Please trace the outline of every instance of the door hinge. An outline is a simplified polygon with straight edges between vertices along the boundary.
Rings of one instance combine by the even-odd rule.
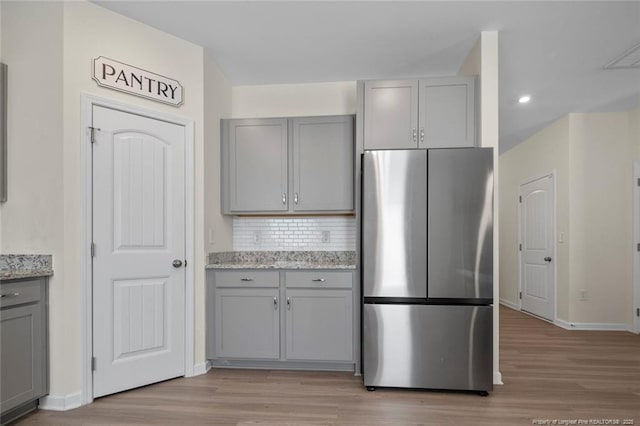
[[[522,203],[522,196],[519,196],[519,202]]]
[[[519,251],[522,251],[522,245],[520,242],[519,247]]]
[[[91,126],[89,126],[90,134],[90,141],[92,144],[95,143],[95,133],[96,129],[98,131],[102,130],[100,128],[96,128]]]
[[[95,257],[96,249],[96,245],[92,241],[90,249],[91,256],[92,258]]]
[[[188,263],[186,259],[185,259],[184,263],[185,269],[187,267],[187,263]]]
[[[96,371],[96,357],[92,357],[91,360],[91,367],[92,371]]]
[[[637,251],[640,252],[640,243],[638,243],[637,246]]]
[[[637,181],[637,186],[639,186],[640,188],[640,178],[638,178]]]
[[[522,292],[519,292],[519,299],[522,299]]]
[[[639,317],[640,317],[640,308],[637,308],[636,311],[636,316]]]

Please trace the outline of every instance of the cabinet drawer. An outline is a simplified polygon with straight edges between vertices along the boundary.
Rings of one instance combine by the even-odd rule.
[[[6,284],[0,284],[0,307],[4,308],[29,303],[34,303],[40,301],[41,295],[41,280],[29,280]]]
[[[279,272],[275,271],[265,271],[244,270],[240,271],[217,271],[215,274],[215,279],[216,287],[265,287],[270,288],[275,287],[279,287]]]
[[[352,272],[325,271],[319,270],[318,271],[292,272],[286,272],[285,276],[286,288],[352,288]]]

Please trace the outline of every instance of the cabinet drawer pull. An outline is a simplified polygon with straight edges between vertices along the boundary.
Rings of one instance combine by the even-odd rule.
[[[327,281],[323,278],[315,278],[317,279],[312,279],[313,282],[323,282]]]
[[[273,300],[274,306],[274,310],[277,310],[278,306],[278,304],[277,297],[274,297]]]
[[[285,204],[286,204],[286,193],[283,193],[282,196],[282,203]]]
[[[294,197],[294,202],[297,206],[298,202],[298,194],[299,193],[295,192]]]
[[[287,310],[290,310],[291,306],[291,302],[290,297],[287,297]]]
[[[416,128],[413,128],[412,130],[412,134],[413,142],[416,142],[417,140],[417,135]]]
[[[12,298],[17,297],[21,294],[18,292],[14,292],[16,293],[12,293],[2,294],[0,297],[1,298]]]
[[[425,133],[424,128],[421,128],[420,131],[420,142],[424,142],[425,137]]]
[[[241,278],[241,281],[245,282],[249,282],[254,281],[253,278]]]

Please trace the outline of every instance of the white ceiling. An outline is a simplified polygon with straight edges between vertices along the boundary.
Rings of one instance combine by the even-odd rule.
[[[557,2],[526,1],[496,2],[475,1],[405,2],[394,1],[364,2],[302,2],[122,1],[94,1],[102,6],[204,47],[234,85],[317,82],[455,74],[482,30],[498,30],[500,46],[500,149],[505,151],[568,112],[616,111],[629,109],[640,104],[640,69],[602,70],[603,66],[628,49],[640,42],[640,1],[579,1]],[[533,95],[528,105],[519,105],[516,98],[525,93]]]

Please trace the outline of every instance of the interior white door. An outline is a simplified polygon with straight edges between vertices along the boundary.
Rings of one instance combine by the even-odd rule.
[[[520,225],[521,247],[521,263],[520,267],[522,296],[521,305],[522,310],[553,321],[555,305],[554,238],[555,233],[554,214],[554,175],[548,175],[520,186]]]
[[[184,375],[185,293],[185,127],[168,122],[99,106],[93,106],[93,126],[96,130],[93,147],[93,240],[96,248],[93,263],[93,353],[95,360],[93,379],[94,398],[105,395]]]

